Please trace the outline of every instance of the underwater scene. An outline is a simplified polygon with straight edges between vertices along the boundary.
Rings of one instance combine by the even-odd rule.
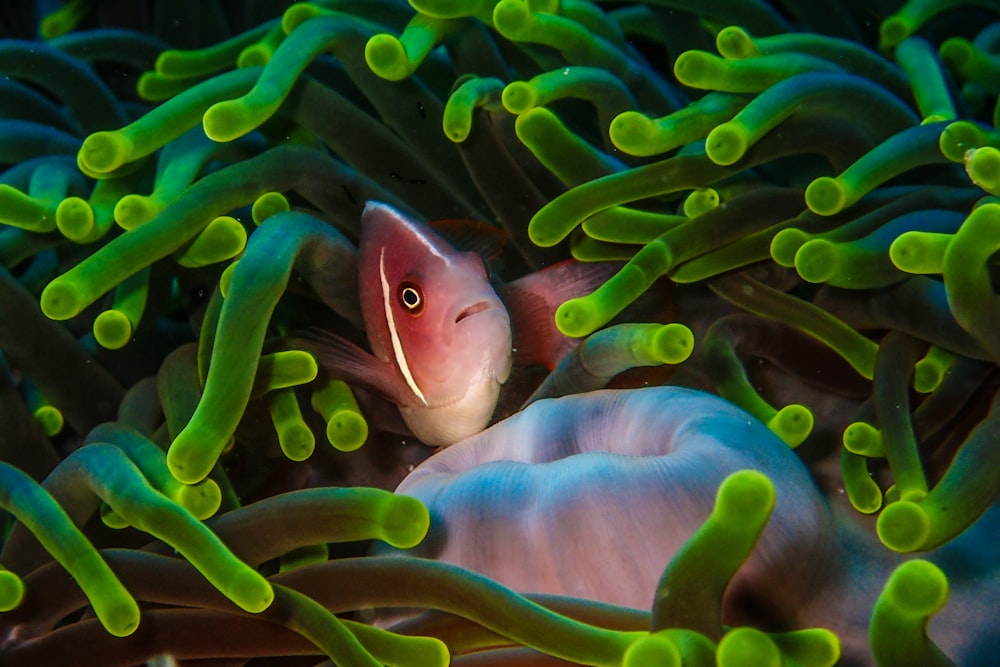
[[[1000,648],[1000,2],[994,0],[75,0],[0,1],[0,664],[4,667],[596,666],[603,667],[919,667],[996,665]]]

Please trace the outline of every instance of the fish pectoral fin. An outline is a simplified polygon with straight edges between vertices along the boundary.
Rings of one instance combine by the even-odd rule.
[[[600,262],[586,263],[573,260],[566,260],[525,276],[498,290],[498,294],[508,308],[514,339],[514,363],[519,366],[535,364],[542,364],[551,369],[568,353],[579,344],[579,340],[565,336],[555,325],[555,311],[565,301],[591,293],[609,279],[622,265],[617,262]]]
[[[409,406],[422,404],[389,364],[383,362],[361,347],[342,337],[325,330],[313,327],[299,334],[285,339],[288,345],[301,349],[313,354],[324,373],[331,378],[367,386],[383,394],[390,400],[400,406]]]
[[[540,296],[530,292],[510,292],[504,289],[500,296],[507,306],[512,328],[512,356],[514,365],[523,366],[538,364],[554,367],[553,358],[559,354],[553,347],[562,347],[563,343],[558,337],[566,338],[567,352],[571,347],[574,341],[565,337],[556,328],[554,322],[554,309]]]

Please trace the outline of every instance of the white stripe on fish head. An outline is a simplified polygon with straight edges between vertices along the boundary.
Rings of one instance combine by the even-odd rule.
[[[407,384],[421,402],[427,407],[428,403],[422,391],[416,382],[410,370],[396,326],[394,316],[392,311],[391,290],[385,271],[384,259],[385,249],[381,248],[379,270],[383,299],[384,312],[394,354],[396,361]]]

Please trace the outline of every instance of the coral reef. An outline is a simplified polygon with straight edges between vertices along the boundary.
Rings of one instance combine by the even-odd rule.
[[[647,665],[986,665],[1000,647],[1000,565],[996,254],[1000,243],[1000,11],[995,2],[924,0],[835,1],[343,0],[238,2],[40,0],[0,5],[0,544],[0,663],[7,665]],[[512,363],[490,427],[436,454],[412,435],[378,382],[332,373],[315,347],[334,338],[357,350],[371,340],[372,287],[357,266],[365,202],[378,202],[430,226],[458,251],[479,254],[513,324]],[[606,267],[548,300],[524,301],[525,286],[551,281],[567,260]]]

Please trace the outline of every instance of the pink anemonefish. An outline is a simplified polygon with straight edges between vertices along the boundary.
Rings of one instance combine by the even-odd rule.
[[[359,292],[362,314],[371,354],[337,335],[313,331],[305,344],[330,376],[370,386],[397,404],[404,422],[417,438],[429,446],[447,446],[485,429],[496,407],[501,387],[511,373],[516,336],[518,364],[541,363],[551,368],[577,343],[556,330],[553,315],[560,302],[593,290],[614,271],[606,263],[584,264],[573,261],[560,262],[496,290],[491,283],[482,257],[475,252],[458,250],[428,225],[409,218],[384,203],[368,202],[363,210],[358,259]]]

